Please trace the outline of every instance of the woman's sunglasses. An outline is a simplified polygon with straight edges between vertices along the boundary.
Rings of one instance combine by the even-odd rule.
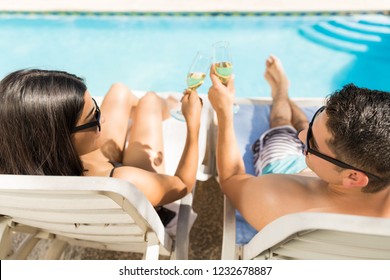
[[[95,100],[92,98],[93,101],[95,105],[95,120],[91,122],[78,126],[77,126],[72,130],[72,134],[73,133],[83,130],[88,129],[93,127],[98,126],[99,131],[101,131],[100,117],[101,115],[100,109]]]

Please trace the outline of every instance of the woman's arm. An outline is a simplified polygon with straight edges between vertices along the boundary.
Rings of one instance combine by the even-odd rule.
[[[175,176],[179,177],[184,184],[185,184],[188,191],[186,192],[190,192],[195,183],[196,179],[196,175],[198,166],[198,160],[199,154],[198,143],[200,124],[200,119],[202,106],[202,102],[198,95],[196,91],[186,90],[182,99],[182,112],[186,120],[187,130],[187,134],[185,146],[183,150],[181,158],[175,173]]]

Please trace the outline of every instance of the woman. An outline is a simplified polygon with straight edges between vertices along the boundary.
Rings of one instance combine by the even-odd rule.
[[[198,158],[198,138],[200,123],[201,101],[196,92],[188,90],[182,98],[182,110],[187,122],[187,138],[181,159],[174,176],[164,175],[164,161],[162,137],[162,121],[169,116],[169,111],[175,102],[171,99],[164,100],[151,91],[138,100],[123,84],[114,84],[105,96],[100,108],[91,96],[81,78],[65,72],[41,70],[17,70],[5,77],[0,83],[0,173],[6,174],[110,176],[130,181],[141,190],[154,206],[166,204],[181,198],[191,191],[195,181]],[[130,130],[128,129],[130,117],[133,121]]]

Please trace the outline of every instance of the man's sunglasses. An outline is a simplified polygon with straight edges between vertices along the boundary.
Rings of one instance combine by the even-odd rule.
[[[83,130],[88,129],[93,127],[98,126],[99,131],[101,131],[100,118],[101,114],[100,109],[95,100],[92,98],[93,101],[95,105],[95,120],[91,122],[78,126],[77,126],[72,130],[72,134],[73,133]]]
[[[312,127],[315,119],[320,113],[324,111],[326,107],[324,106],[320,108],[319,108],[317,112],[314,115],[310,123],[309,124],[306,141],[305,150],[306,156],[309,152],[310,153],[337,166],[346,169],[351,169],[365,173],[368,176],[374,178],[378,180],[382,180],[381,178],[371,173],[362,170],[336,159],[321,153],[319,151],[315,150],[310,147],[310,141],[313,137]]]

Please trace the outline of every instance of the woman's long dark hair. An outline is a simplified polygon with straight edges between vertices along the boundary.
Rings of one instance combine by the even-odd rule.
[[[53,175],[83,175],[83,165],[72,143],[72,131],[81,115],[84,105],[84,95],[86,91],[86,86],[81,78],[65,72],[32,69],[34,70],[22,70],[11,73],[0,82],[0,174]]]

